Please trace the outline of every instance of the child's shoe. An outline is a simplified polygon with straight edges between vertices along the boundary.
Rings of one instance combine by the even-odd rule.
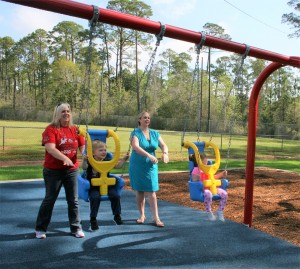
[[[216,219],[215,215],[210,211],[208,212],[207,213],[207,217],[209,221],[215,221]]]
[[[122,219],[120,215],[115,215],[114,218],[114,222],[118,225],[122,225],[123,223]]]
[[[223,222],[225,221],[223,211],[219,210],[217,210],[216,213],[218,219]]]
[[[36,238],[41,239],[45,239],[46,237],[46,233],[42,231],[35,231],[36,237]]]
[[[90,223],[91,225],[89,230],[93,232],[94,231],[98,230],[99,228],[97,220],[91,220]]]
[[[72,233],[76,238],[84,238],[85,236],[85,235],[81,229],[77,230],[76,232]]]

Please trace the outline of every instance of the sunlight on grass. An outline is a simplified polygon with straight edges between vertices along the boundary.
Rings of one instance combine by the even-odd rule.
[[[5,162],[7,167],[0,167],[0,180],[17,179],[38,178],[42,178],[42,165],[22,166],[13,165],[9,166],[9,162],[17,161],[19,162],[38,161],[42,162],[44,155],[44,148],[41,143],[42,132],[49,123],[34,122],[4,121],[0,119],[0,135],[2,138],[0,161]],[[258,137],[256,143],[256,167],[267,167],[292,171],[300,172],[300,141]],[[247,144],[247,136],[232,136],[221,134],[214,134],[213,137],[209,134],[201,133],[200,136],[201,141],[211,141],[219,147],[221,156],[221,164],[220,169],[224,169],[227,165],[227,169],[236,168],[246,168]],[[170,164],[159,163],[159,171],[188,171],[187,150],[181,146],[182,140],[182,132],[170,131],[159,131],[169,148]],[[121,158],[130,149],[129,138],[132,128],[120,128],[116,129],[120,140],[121,148]],[[185,133],[184,137],[184,141],[197,141],[197,133]],[[114,153],[115,149],[114,141],[111,137],[107,139],[108,151]],[[114,127],[100,126],[89,126],[89,129],[109,129],[114,130]],[[115,169],[111,172],[120,174],[127,173],[128,169],[127,166],[121,170]],[[210,148],[206,151],[212,159],[215,155],[210,152]],[[161,152],[157,149],[157,156],[161,158]]]

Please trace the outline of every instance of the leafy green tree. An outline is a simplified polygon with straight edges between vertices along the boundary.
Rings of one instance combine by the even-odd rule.
[[[116,73],[116,81],[118,81],[118,76],[122,77],[123,65],[125,62],[128,55],[128,51],[134,43],[134,31],[130,29],[126,29],[122,27],[111,26],[110,36],[110,40],[114,39],[111,43],[113,49],[114,45],[114,51],[116,59],[115,63],[116,63],[115,67]],[[129,14],[132,8],[131,1],[127,0],[112,0],[108,2],[107,8],[110,9]]]
[[[141,95],[140,90],[139,65],[139,46],[143,47],[144,46],[149,44],[150,35],[140,32],[132,30],[125,29],[121,27],[110,27],[111,30],[108,39],[113,38],[112,47],[114,46],[114,49],[116,57],[116,63],[115,67],[116,73],[116,83],[122,82],[124,65],[125,68],[132,69],[132,61],[135,61],[136,91],[137,110],[140,111],[140,103]],[[149,18],[152,14],[152,10],[150,6],[141,1],[136,0],[132,1],[128,0],[115,0],[113,1],[109,1],[108,8],[125,13],[145,18]]]
[[[0,38],[0,90],[1,88],[0,95],[0,99],[5,101],[5,102],[9,100],[12,92],[11,90],[12,88],[12,82],[14,79],[16,72],[16,67],[15,62],[14,60],[17,56],[12,53],[12,49],[15,43],[15,42],[12,38],[7,36],[7,37]]]
[[[211,23],[206,23],[203,27],[205,33],[206,33],[209,35],[228,40],[232,40],[231,39],[230,35],[226,34],[224,28],[217,24]],[[209,46],[208,51],[207,71],[208,73],[208,101],[207,118],[207,122],[209,123],[211,119],[211,49]],[[207,131],[209,131],[209,124],[207,124]]]
[[[48,96],[51,101],[51,106],[52,106],[58,103],[67,101],[73,106],[77,103],[76,99],[80,94],[80,90],[82,85],[81,80],[82,80],[81,71],[79,67],[74,63],[71,60],[61,59],[54,62],[52,66],[52,72],[51,76],[50,85],[51,92],[52,93],[48,92],[49,96]]]
[[[231,39],[230,35],[225,33],[226,30],[221,26],[217,24],[211,23],[206,23],[203,27],[204,31],[209,35],[224,39],[228,40],[232,40]]]
[[[211,77],[213,82],[215,86],[214,93],[213,95],[216,97],[218,96],[222,96],[226,95],[226,91],[227,87],[225,84],[227,84],[226,79],[226,77],[228,81],[229,77],[228,71],[230,62],[230,57],[228,56],[222,56],[218,58],[217,57],[215,64],[211,64]]]
[[[160,100],[160,104],[156,104],[158,107],[157,112],[162,113],[166,116],[168,114],[175,118],[180,118],[184,116],[188,116],[189,106],[189,97],[191,94],[195,94],[192,88],[192,75],[193,71],[190,70],[189,66],[192,60],[191,54],[185,53],[178,53],[171,49],[168,49],[163,52],[160,55],[162,59],[159,63],[157,70],[157,86],[160,86],[162,84],[161,77],[161,73],[165,73],[163,87],[157,100]],[[178,113],[178,107],[182,107],[180,113]],[[182,104],[179,106],[175,105],[178,103]],[[194,107],[197,103],[193,103]],[[152,93],[156,91],[153,89]]]
[[[16,78],[16,88],[20,97],[19,104],[25,112],[25,104],[34,104],[33,107],[30,106],[26,109],[44,107],[45,103],[45,94],[48,82],[49,74],[48,52],[47,37],[47,32],[42,29],[39,29],[34,32],[21,39],[15,45],[13,49],[15,55],[17,55],[17,60],[14,62],[17,75]],[[15,102],[17,95],[17,91],[14,95]]]
[[[58,59],[63,58],[67,60],[72,60],[70,61],[75,62],[77,54],[82,45],[82,41],[80,33],[85,29],[80,25],[70,21],[64,21],[57,24],[52,30],[49,34],[49,38],[51,50],[51,55],[55,58],[53,59]]]
[[[287,35],[291,38],[299,38],[300,36],[300,18],[299,14],[300,10],[300,1],[298,0],[291,0],[287,2],[288,5],[294,9],[296,13],[292,12],[287,14],[283,14],[282,17],[282,22],[287,24],[291,25],[291,29],[294,29],[294,33]]]
[[[46,103],[46,98],[45,94],[47,91],[50,73],[50,65],[48,60],[49,52],[47,42],[47,32],[42,29],[37,29],[31,36],[30,42],[32,47],[36,50],[37,55],[36,56],[36,67],[34,71],[35,73],[35,83],[34,88],[35,88],[34,92],[35,100],[36,107],[43,107]]]
[[[155,59],[149,80],[147,74],[143,76],[143,70],[140,69],[142,52],[149,52],[149,58],[153,50],[153,36],[141,32],[99,23],[92,43],[89,48],[89,31],[71,22],[62,22],[54,27],[50,33],[40,29],[16,42],[9,37],[0,38],[0,88],[1,106],[11,107],[12,114],[26,120],[28,114],[37,119],[37,109],[49,110],[60,101],[69,101],[73,108],[82,112],[90,112],[89,122],[100,123],[98,118],[108,115],[135,115],[137,110],[141,110],[142,104],[153,113],[170,119],[173,129],[182,130],[184,120],[189,119],[189,130],[196,130],[196,120],[202,118],[201,130],[218,131],[223,132],[222,121],[237,119],[237,131],[246,131],[242,127],[246,125],[250,92],[257,77],[268,63],[259,59],[247,58],[239,76],[237,74],[241,64],[241,57],[236,55],[219,57],[212,65],[209,56],[215,52],[208,49],[208,63],[206,71],[201,64],[201,98],[199,98],[199,90],[193,84],[194,70],[191,71],[192,51],[177,53],[172,48],[162,51],[158,47],[159,55]],[[273,73],[264,84],[260,94],[259,107],[259,131],[276,135],[279,127],[274,124],[281,122],[290,124],[286,131],[291,137],[299,139],[300,107],[299,75],[292,68],[286,67]],[[118,1],[109,1],[111,9],[146,18],[152,15],[151,7],[140,1]],[[207,34],[226,39],[231,39],[224,28],[216,24],[208,23],[203,26]],[[91,50],[91,68],[89,88],[86,84],[86,69],[89,59],[89,50]],[[208,115],[207,120],[198,116],[199,103],[204,115]],[[298,12],[298,1],[289,1],[296,6]],[[114,125],[119,126],[118,122],[110,121]],[[233,131],[227,127],[227,131]]]

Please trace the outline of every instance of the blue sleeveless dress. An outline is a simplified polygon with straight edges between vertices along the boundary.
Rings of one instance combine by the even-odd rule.
[[[129,166],[129,174],[130,182],[132,189],[136,191],[151,192],[155,192],[159,190],[158,179],[158,164],[153,164],[148,157],[142,156],[138,154],[133,150],[130,157]],[[135,136],[138,138],[140,147],[142,148],[150,154],[155,156],[155,150],[159,147],[159,142],[158,140],[160,136],[159,132],[149,128],[150,140],[147,140],[140,128],[136,128],[135,130],[131,132],[131,137]]]

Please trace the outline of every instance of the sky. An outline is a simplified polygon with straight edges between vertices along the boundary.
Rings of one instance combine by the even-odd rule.
[[[194,31],[201,31],[206,23],[212,23],[220,25],[225,29],[225,33],[229,34],[234,42],[244,43],[250,46],[290,56],[300,56],[300,39],[288,38],[288,34],[293,32],[289,25],[281,23],[282,14],[295,11],[287,5],[288,0],[253,0],[251,1],[239,0],[145,0],[143,2],[151,6],[153,13],[151,20]],[[0,37],[9,36],[16,41],[39,28],[49,31],[61,21],[72,21],[80,24],[87,29],[89,21],[82,19],[5,2],[0,0]],[[178,52],[187,52],[193,44],[186,42],[168,38],[164,38],[159,45],[162,51],[168,48]],[[96,5],[100,8],[106,8],[108,1],[98,0],[76,0],[79,2],[91,5]]]

